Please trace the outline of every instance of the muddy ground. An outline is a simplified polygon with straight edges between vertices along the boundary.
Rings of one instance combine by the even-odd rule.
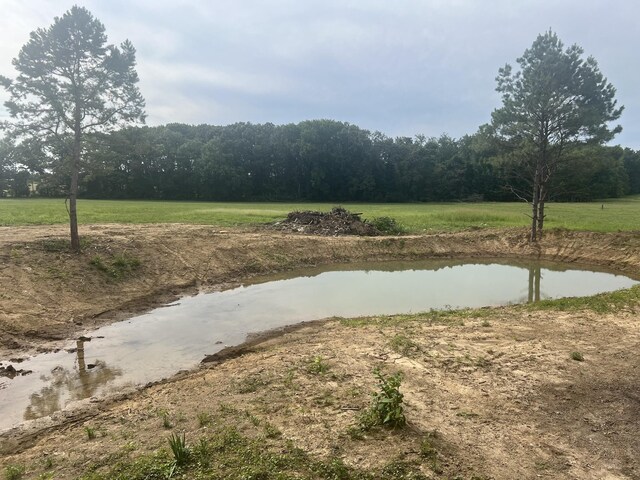
[[[408,462],[429,478],[479,478],[640,479],[640,311],[634,305],[615,313],[599,314],[587,309],[567,312],[504,307],[444,316],[425,315],[357,321],[334,319],[304,326],[259,342],[174,379],[116,399],[94,402],[51,422],[8,432],[0,436],[1,467],[24,466],[24,478],[76,478],[90,470],[103,471],[114,463],[164,448],[169,432],[184,432],[193,441],[213,427],[201,419],[211,418],[213,424],[233,423],[250,435],[264,436],[268,448],[285,449],[292,443],[318,459],[341,458],[347,465],[375,470],[392,460]],[[525,230],[486,230],[404,237],[324,237],[183,225],[101,225],[82,229],[87,242],[80,256],[68,254],[59,240],[67,233],[64,227],[0,228],[0,359],[5,360],[60,347],[65,341],[95,326],[123,318],[186,293],[224,288],[256,275],[327,263],[393,259],[531,257],[610,268],[635,275],[640,271],[640,236],[631,233],[605,234],[550,231],[540,245],[529,245]],[[397,432],[377,431],[355,434],[353,428],[377,384],[371,372],[376,366],[389,373],[402,372],[408,428]],[[425,456],[424,441],[436,432],[432,447],[438,454]],[[572,360],[571,352],[582,352],[585,361]],[[312,368],[319,361],[327,367],[321,373]],[[257,429],[256,425],[270,425],[267,433]],[[88,441],[88,429],[97,434]]]

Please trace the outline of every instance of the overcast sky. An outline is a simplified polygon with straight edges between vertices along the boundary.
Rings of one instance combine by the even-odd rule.
[[[457,137],[475,132],[478,126],[489,121],[492,110],[501,104],[494,84],[498,68],[516,60],[538,35],[551,27],[567,45],[576,43],[596,58],[604,75],[617,89],[617,100],[626,108],[620,121],[624,131],[612,142],[640,149],[640,27],[640,2],[629,0],[159,0],[78,0],[105,24],[110,44],[130,39],[136,48],[141,90],[147,101],[148,125],[176,122],[224,125],[235,122],[272,123],[280,124],[320,118],[345,121],[393,136],[422,134],[433,137],[445,133]],[[48,26],[75,3],[56,0],[0,0],[0,74],[15,77],[11,64],[33,29]],[[0,106],[0,118],[8,114]],[[6,100],[6,93],[0,92],[0,100]]]

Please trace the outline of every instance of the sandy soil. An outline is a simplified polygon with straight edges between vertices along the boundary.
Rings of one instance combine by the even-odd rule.
[[[223,355],[195,371],[118,399],[94,402],[47,422],[0,436],[0,465],[25,465],[28,479],[53,470],[56,478],[76,478],[89,468],[103,468],[116,453],[132,458],[166,445],[159,415],[171,417],[175,429],[195,438],[205,430],[197,415],[207,411],[220,422],[229,421],[229,406],[278,428],[284,438],[318,457],[341,457],[347,464],[371,468],[394,458],[419,464],[425,475],[435,478],[481,478],[640,479],[640,313],[636,306],[606,316],[589,311],[533,311],[510,306],[444,318],[428,315],[407,319],[370,319],[364,323],[335,319],[300,327]],[[58,347],[63,340],[99,324],[115,321],[183,293],[222,288],[252,276],[309,265],[367,260],[460,257],[530,257],[601,266],[636,275],[640,268],[640,235],[550,232],[540,245],[530,246],[523,230],[480,231],[395,238],[328,238],[180,225],[129,226],[107,225],[84,228],[83,234],[90,242],[81,255],[75,257],[57,248],[55,240],[67,232],[63,227],[0,228],[0,359],[15,358]],[[349,434],[375,385],[372,368],[402,372],[409,428],[399,432],[372,432],[359,439]],[[132,276],[115,281],[90,264],[97,254],[105,261],[123,253],[140,258],[141,266]],[[437,430],[438,468],[420,456],[420,445],[426,434]],[[313,375],[307,366],[318,356],[329,366],[327,373]],[[95,440],[87,441],[87,425],[100,433]],[[573,351],[584,353],[583,363],[570,359]]]

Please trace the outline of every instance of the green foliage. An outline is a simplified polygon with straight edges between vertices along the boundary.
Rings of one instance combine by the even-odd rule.
[[[174,425],[173,425],[167,412],[163,412],[162,415],[162,425],[164,429],[172,429]]]
[[[175,455],[163,449],[155,453],[137,456],[131,459],[112,459],[100,468],[93,468],[79,478],[87,480],[164,480],[168,478],[197,479],[218,479],[241,480],[257,479],[292,480],[304,478],[330,480],[375,480],[383,478],[399,480],[416,480],[425,478],[420,474],[420,466],[399,460],[390,461],[380,468],[367,469],[350,467],[337,456],[331,455],[326,458],[317,458],[296,447],[292,442],[277,435],[266,442],[262,436],[252,437],[243,435],[237,428],[228,426],[210,430],[207,435],[200,438],[190,450],[186,460],[178,467]],[[179,449],[188,447],[182,437],[178,437]]]
[[[186,443],[186,439],[185,434],[180,435],[176,434],[172,434],[168,440],[175,463],[175,465],[179,467],[187,464],[191,456],[191,452],[189,448]]]
[[[397,222],[394,218],[386,216],[372,218],[370,222],[373,226],[377,228],[380,232],[391,235],[396,235],[400,234],[405,233],[405,228]]]
[[[4,476],[5,480],[18,480],[22,478],[26,470],[24,466],[20,465],[9,465],[5,467]]]
[[[77,230],[77,214],[76,203],[79,186],[79,176],[83,145],[88,135],[105,132],[125,123],[144,120],[144,100],[136,85],[138,78],[135,68],[135,49],[128,39],[118,47],[108,44],[104,26],[84,7],[74,6],[60,17],[56,17],[50,27],[36,29],[12,63],[18,74],[15,80],[0,76],[0,81],[11,97],[5,104],[12,119],[4,125],[11,138],[19,142],[18,147],[26,160],[20,160],[29,165],[32,170],[49,172],[69,178],[69,212],[72,250],[79,251],[80,245]]]
[[[400,390],[402,375],[399,373],[385,377],[379,369],[375,369],[374,374],[378,381],[379,390],[373,393],[371,406],[362,415],[360,419],[360,427],[366,430],[376,426],[383,426],[391,428],[403,428],[406,424],[406,420],[403,407],[403,395]]]
[[[307,361],[307,372],[314,374],[324,374],[328,372],[330,368],[322,356],[315,356]]]
[[[282,432],[275,426],[269,422],[265,422],[263,428],[264,428],[265,436],[268,438],[277,438],[282,436]]]
[[[571,353],[571,359],[581,362],[584,361],[584,357],[582,353],[577,351],[575,351]]]
[[[574,311],[587,309],[602,314],[616,312],[640,305],[640,285],[636,285],[628,289],[594,295],[589,297],[570,297],[552,300],[544,300],[537,302],[527,304],[517,307],[532,311],[541,310]]]
[[[539,36],[517,61],[521,69],[514,73],[509,63],[499,70],[497,90],[502,94],[503,106],[492,113],[492,126],[495,134],[502,143],[509,143],[514,153],[516,176],[527,178],[518,196],[530,200],[532,205],[532,240],[536,240],[540,235],[545,217],[544,204],[550,197],[551,180],[567,157],[567,150],[579,145],[599,145],[609,141],[621,130],[620,125],[610,130],[608,124],[620,118],[623,108],[616,108],[615,89],[600,72],[596,61],[591,57],[583,58],[584,50],[575,44],[566,49],[556,34],[550,30]],[[517,185],[512,184],[512,190],[517,191]]]
[[[405,335],[397,334],[389,341],[389,345],[395,352],[405,356],[410,356],[420,351],[420,347],[415,342]]]
[[[85,427],[85,432],[89,440],[92,440],[96,438],[96,432],[95,428],[88,426]]]
[[[253,374],[252,375],[248,375],[240,380],[237,384],[237,391],[242,394],[251,393],[255,392],[261,388],[268,385],[272,380],[265,375],[261,375]]]
[[[123,279],[131,274],[140,267],[141,263],[138,258],[127,254],[116,254],[109,261],[105,260],[99,255],[94,256],[90,261],[91,265],[111,278],[117,280]]]
[[[199,427],[204,427],[209,426],[212,422],[212,415],[207,412],[199,412],[197,416]]]

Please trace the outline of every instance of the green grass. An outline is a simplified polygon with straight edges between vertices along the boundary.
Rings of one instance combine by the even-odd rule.
[[[174,478],[179,479],[227,479],[232,480],[265,479],[291,480],[303,478],[323,480],[372,480],[380,478],[403,480],[427,479],[419,470],[419,465],[407,463],[390,462],[379,470],[365,470],[347,466],[339,458],[317,459],[300,449],[283,441],[278,448],[265,443],[264,439],[247,437],[235,428],[225,428],[217,431],[206,437],[201,437],[178,465],[175,454],[171,455],[165,449],[137,457],[113,461],[103,467],[98,463],[80,478],[84,480],[142,480]],[[179,442],[184,443],[181,437]]]
[[[328,211],[335,203],[245,203],[79,200],[78,207],[80,224],[129,223],[139,224],[152,223],[180,223],[214,225],[222,227],[260,224],[284,218],[288,212],[295,210],[319,210]],[[436,231],[453,231],[468,228],[501,227],[523,227],[529,225],[529,207],[524,203],[486,203],[378,204],[342,204],[348,210],[364,214],[363,218],[371,220],[377,217],[391,217],[409,232]],[[640,195],[591,203],[548,203],[546,210],[548,228],[560,228],[606,232],[640,230]],[[0,226],[61,224],[69,222],[63,199],[0,199]]]

